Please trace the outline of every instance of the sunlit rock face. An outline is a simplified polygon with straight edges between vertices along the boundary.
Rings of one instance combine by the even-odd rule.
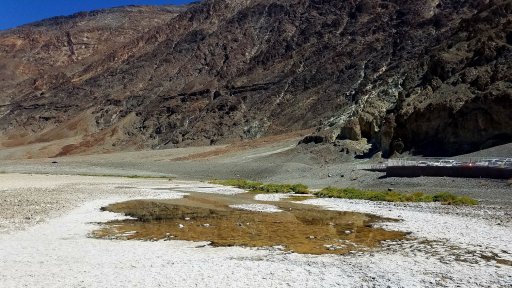
[[[156,148],[219,144],[308,128],[317,127],[327,142],[365,139],[373,146],[372,150],[392,154],[395,146],[420,153],[454,154],[512,141],[509,110],[511,106],[511,1],[400,1],[378,2],[374,1],[266,0],[230,1],[202,1],[183,7],[126,7],[51,19],[0,33],[0,148],[44,144],[33,157],[147,148]]]

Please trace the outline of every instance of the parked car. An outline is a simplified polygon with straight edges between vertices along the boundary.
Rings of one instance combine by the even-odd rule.
[[[439,162],[439,166],[455,166],[453,165],[457,162],[454,160],[440,160]]]
[[[491,162],[492,163],[495,161],[500,159],[484,159],[476,163],[476,165],[483,166],[491,166]]]
[[[504,167],[510,165],[512,165],[512,159],[510,158],[504,159],[499,159],[493,158],[495,159],[484,159],[476,163],[476,165],[482,166],[497,167]]]
[[[496,167],[502,167],[504,164],[504,160],[495,160],[491,162],[490,162],[489,166]]]
[[[429,164],[429,162],[425,161],[418,161],[417,164],[417,166],[428,166]]]

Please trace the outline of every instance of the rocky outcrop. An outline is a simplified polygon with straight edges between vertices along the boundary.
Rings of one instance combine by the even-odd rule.
[[[512,126],[508,125],[511,119],[512,99],[511,73],[512,65],[512,48],[509,37],[512,26],[512,1],[495,1],[480,5],[474,14],[458,20],[446,34],[446,39],[420,56],[416,60],[394,70],[396,77],[391,76],[380,79],[370,84],[370,88],[359,92],[360,100],[359,105],[347,119],[338,123],[341,136],[346,137],[346,130],[351,131],[356,127],[360,127],[360,134],[374,145],[373,151],[382,151],[385,156],[404,151],[430,156],[455,155],[474,151],[505,143],[512,142]]]
[[[326,142],[355,141],[372,144],[372,151],[382,150],[386,156],[397,150],[425,151],[436,134],[436,153],[455,153],[508,140],[506,128],[495,123],[509,119],[504,114],[485,119],[484,112],[474,112],[476,103],[488,103],[486,113],[504,113],[495,109],[509,106],[510,62],[510,1],[406,1],[254,0],[208,0],[182,7],[130,7],[83,14],[49,20],[0,33],[0,146],[9,146],[68,139],[59,155],[90,152],[99,147],[101,151],[217,144],[319,126],[318,133],[302,142]],[[465,112],[480,118],[475,122],[459,120]],[[478,125],[483,127],[479,133],[465,133]],[[439,121],[439,125],[422,123],[424,118]]]

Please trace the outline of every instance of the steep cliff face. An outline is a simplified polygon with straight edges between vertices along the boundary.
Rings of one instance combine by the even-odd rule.
[[[512,142],[512,112],[512,73],[512,48],[511,44],[512,18],[512,1],[470,2],[453,6],[448,1],[436,3],[433,16],[424,22],[415,23],[417,27],[429,22],[435,30],[429,44],[414,48],[414,43],[421,42],[407,41],[413,48],[405,48],[405,57],[396,60],[379,77],[359,87],[355,93],[355,104],[349,112],[341,116],[333,122],[323,126],[317,134],[328,142],[336,142],[340,139],[360,140],[367,139],[374,147],[368,152],[382,151],[385,156],[406,151],[429,156],[454,155],[470,152],[496,145]],[[447,13],[446,7],[456,7],[457,11],[462,11],[461,15]],[[422,51],[412,56],[409,51]],[[427,37],[430,35],[416,34],[420,37]]]
[[[471,18],[461,22],[453,37],[432,52],[429,58],[429,65],[423,77],[423,82],[417,91],[411,91],[409,98],[404,100],[398,113],[397,131],[395,137],[402,137],[408,147],[424,154],[433,155],[450,155],[469,152],[505,143],[512,142],[512,64],[512,3],[508,2],[503,4],[489,7]],[[432,119],[430,126],[421,123],[425,119]]]
[[[260,0],[209,0],[183,7],[128,7],[50,20],[0,33],[0,145],[7,147],[37,143],[52,143],[56,155],[97,151],[213,144],[319,126],[322,141],[367,138],[376,148],[388,151],[399,138],[405,149],[421,150],[430,141],[446,151],[458,151],[508,140],[507,110],[510,98],[510,24],[509,1],[492,2],[480,1],[416,1]],[[465,133],[479,124],[480,132]],[[476,112],[480,102],[486,112]],[[441,116],[450,118],[452,122],[444,121]]]

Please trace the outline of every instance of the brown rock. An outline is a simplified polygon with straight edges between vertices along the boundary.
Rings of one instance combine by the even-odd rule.
[[[435,6],[432,1],[407,1],[379,3],[372,1],[344,1],[256,0],[248,1],[207,0],[182,7],[125,7],[53,18],[0,33],[0,146],[7,147],[60,140],[60,154],[224,143],[320,126],[320,131],[307,141],[336,143],[336,138],[357,140],[365,138],[385,155],[389,154],[394,139],[402,138],[404,150],[423,151],[430,147],[438,147],[431,154],[466,152],[512,139],[510,129],[511,67],[512,51],[508,44],[511,25],[510,1],[444,1]]]

